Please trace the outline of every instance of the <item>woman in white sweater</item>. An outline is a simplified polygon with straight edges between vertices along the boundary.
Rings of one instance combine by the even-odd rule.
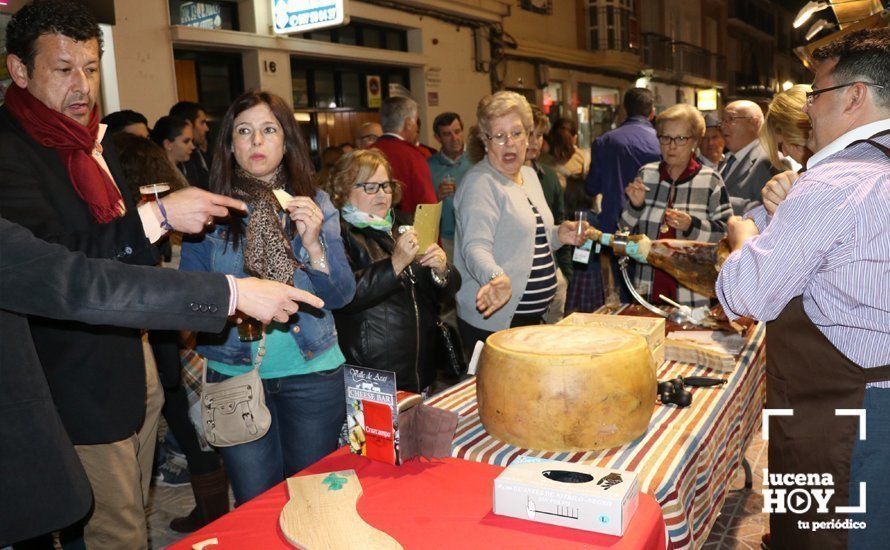
[[[539,324],[555,292],[556,280],[552,251],[566,244],[580,244],[578,223],[568,221],[555,228],[535,170],[523,165],[529,136],[533,123],[531,108],[525,98],[514,92],[501,91],[481,99],[477,109],[477,127],[471,136],[471,155],[475,153],[477,163],[464,177],[455,196],[456,227],[455,250],[455,266],[465,277],[457,298],[458,321],[464,345],[470,347],[493,332],[515,326]]]

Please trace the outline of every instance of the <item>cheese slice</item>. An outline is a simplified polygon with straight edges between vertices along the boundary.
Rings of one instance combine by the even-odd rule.
[[[736,367],[736,357],[741,351],[746,341],[741,335],[734,333],[725,333],[718,331],[695,331],[676,331],[671,334],[665,343],[665,355],[670,360],[692,363],[724,372],[731,372]]]
[[[656,381],[653,360],[644,337],[628,331],[606,327],[591,327],[580,325],[541,325],[509,329],[493,334],[487,340],[481,356],[476,388],[480,419],[489,434],[512,445],[542,451],[581,451],[620,446],[637,438],[647,430],[656,402]]]
[[[287,210],[287,205],[294,197],[287,192],[281,189],[274,189],[273,193],[276,199],[277,199],[283,210]]]

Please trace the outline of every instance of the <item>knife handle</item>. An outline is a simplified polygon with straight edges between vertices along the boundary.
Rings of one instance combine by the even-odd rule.
[[[722,385],[727,383],[727,380],[718,378],[702,377],[686,377],[682,378],[684,385],[690,387],[710,387]]]

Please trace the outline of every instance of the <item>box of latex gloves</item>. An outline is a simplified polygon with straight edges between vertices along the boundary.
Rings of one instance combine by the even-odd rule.
[[[501,515],[618,536],[623,535],[638,505],[639,489],[637,475],[633,472],[601,468],[577,464],[550,461],[542,462],[518,462],[507,467],[494,481],[493,513]]]

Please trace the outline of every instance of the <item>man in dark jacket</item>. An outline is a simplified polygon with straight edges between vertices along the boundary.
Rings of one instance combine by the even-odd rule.
[[[111,140],[98,121],[99,68],[101,53],[101,32],[96,21],[81,3],[58,0],[35,0],[18,11],[6,26],[7,66],[12,81],[0,111],[0,215],[29,228],[37,237],[86,253],[88,257],[117,259],[126,263],[152,265],[159,259],[154,245],[170,228],[189,233],[199,232],[217,216],[228,216],[230,207],[244,209],[244,203],[193,188],[182,190],[137,208],[126,184]],[[95,509],[85,530],[86,544],[98,547],[134,548],[145,546],[147,537],[141,487],[152,457],[141,441],[152,442],[151,433],[136,437],[143,425],[153,426],[156,418],[144,422],[146,398],[146,365],[139,331],[107,327],[91,327],[32,316],[29,324],[58,412],[88,474],[95,497]]]
[[[93,259],[41,240],[22,227],[0,218],[0,399],[0,473],[0,547],[65,527],[88,514],[92,498],[88,481],[55,408],[24,314],[91,323],[134,327],[199,330],[215,332],[223,328],[231,307],[259,319],[286,318],[297,308],[293,300],[305,300],[320,307],[319,301],[300,290],[273,282],[254,279],[228,280],[221,274],[185,273],[173,270],[125,265],[120,262]],[[27,287],[28,292],[14,291]]]
[[[639,169],[642,165],[660,160],[661,153],[655,130],[651,122],[654,117],[654,96],[650,90],[643,88],[633,88],[625,94],[623,105],[628,118],[617,128],[604,134],[596,139],[591,148],[591,164],[585,187],[586,192],[592,197],[602,195],[597,228],[605,232],[611,233],[615,231],[619,217],[625,203],[625,188],[636,176]]]
[[[718,168],[730,198],[734,213],[741,215],[761,204],[761,191],[768,180],[779,172],[772,166],[768,154],[759,140],[760,130],[764,121],[762,109],[756,103],[746,100],[738,100],[727,105],[724,110],[721,122],[721,129],[728,152]]]
[[[661,153],[655,129],[651,122],[655,115],[653,92],[644,88],[632,88],[625,93],[623,104],[627,117],[619,127],[604,134],[595,140],[591,148],[591,164],[585,184],[585,191],[593,199],[597,216],[593,223],[601,231],[614,233],[626,200],[625,189],[636,176],[642,165],[660,160]],[[602,305],[600,296],[603,285],[600,259],[593,254],[587,266],[577,264],[569,290],[566,311],[592,311]],[[601,254],[604,262],[607,258],[611,265],[614,280],[620,281],[616,260],[608,249]],[[632,299],[622,284],[618,282],[623,303]]]

